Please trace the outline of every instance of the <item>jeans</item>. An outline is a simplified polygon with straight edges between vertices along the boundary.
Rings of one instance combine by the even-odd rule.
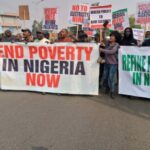
[[[115,77],[117,73],[117,69],[118,65],[116,64],[105,64],[104,67],[103,78],[102,79],[105,87],[110,89],[110,92],[114,93],[115,91]]]

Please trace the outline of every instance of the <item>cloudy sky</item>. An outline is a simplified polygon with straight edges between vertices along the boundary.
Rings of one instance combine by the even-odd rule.
[[[69,10],[72,4],[91,3],[97,2],[101,1],[100,2],[101,5],[110,4],[114,5],[113,6],[113,11],[124,8],[128,8],[129,14],[129,15],[137,13],[136,12],[136,5],[138,2],[142,2],[143,0],[101,0],[97,1],[99,0],[42,0],[11,0],[13,1],[7,0],[0,0],[0,12],[18,12],[18,5],[22,5],[24,4],[29,5],[30,12],[30,16],[31,20],[28,22],[26,22],[26,26],[29,27],[31,27],[33,20],[37,19],[38,20],[42,20],[44,15],[43,14],[43,8],[52,7],[58,7],[59,9],[59,22],[60,28],[68,26],[68,22]],[[150,1],[148,0],[144,0],[145,1]]]

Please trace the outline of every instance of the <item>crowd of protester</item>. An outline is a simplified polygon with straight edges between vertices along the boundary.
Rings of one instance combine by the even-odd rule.
[[[124,30],[123,34],[122,34],[117,31],[113,31],[110,33],[109,40],[106,35],[108,34],[109,30],[107,27],[108,22],[106,21],[103,26],[102,33],[96,33],[93,39],[89,39],[89,38],[86,33],[82,30],[79,31],[77,35],[74,35],[70,33],[67,29],[62,29],[58,34],[57,39],[53,40],[53,41],[49,39],[49,33],[41,30],[36,31],[36,37],[33,37],[31,30],[27,29],[22,29],[22,34],[15,34],[17,35],[13,36],[10,30],[6,30],[1,36],[0,38],[0,42],[10,42],[14,43],[15,42],[22,42],[29,43],[27,42],[45,43],[50,44],[56,42],[94,42],[98,44],[99,44],[99,54],[100,56],[97,62],[100,63],[100,72],[99,81],[100,89],[101,87],[105,89],[105,93],[109,93],[111,98],[114,98],[114,95],[116,90],[116,86],[118,79],[118,51],[120,47],[121,46],[150,46],[150,31],[145,32],[145,38],[142,44],[140,45],[138,43],[136,39],[134,39],[133,34],[132,28],[128,27]]]

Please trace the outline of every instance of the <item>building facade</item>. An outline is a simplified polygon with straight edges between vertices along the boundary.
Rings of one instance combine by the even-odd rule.
[[[19,15],[14,13],[2,13],[4,14],[0,14],[0,33],[6,32],[4,31],[7,30],[11,30],[12,33],[15,34],[19,33],[21,29],[21,23],[19,17]]]

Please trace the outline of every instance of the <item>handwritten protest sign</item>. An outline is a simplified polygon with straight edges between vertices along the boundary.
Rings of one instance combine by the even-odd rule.
[[[94,31],[91,27],[90,29],[90,24],[85,24],[84,26],[83,24],[83,29],[86,34],[91,37],[92,36],[94,35]]]
[[[136,40],[143,41],[144,39],[144,32],[145,34],[144,29],[139,29],[133,28],[133,33],[134,37]]]
[[[53,29],[58,29],[57,20],[57,8],[44,8],[45,21],[44,22],[44,29],[55,30]]]
[[[70,13],[69,19],[70,23],[75,24],[83,24],[88,22],[89,16],[89,5],[85,4],[80,4],[82,5],[72,5],[72,7]]]
[[[106,20],[109,21],[108,27],[111,27],[112,25],[112,5],[107,5],[105,6],[95,6],[90,8],[90,24],[91,28],[96,29],[102,28],[103,26],[103,24]]]
[[[113,25],[113,29],[116,30],[122,31],[123,30],[127,27],[129,27],[129,24],[128,11],[127,9],[123,9],[113,12],[112,19],[113,19],[112,23]]]
[[[150,25],[150,1],[148,2],[142,3],[138,3],[137,8],[137,23],[144,24],[145,24],[149,23]]]

